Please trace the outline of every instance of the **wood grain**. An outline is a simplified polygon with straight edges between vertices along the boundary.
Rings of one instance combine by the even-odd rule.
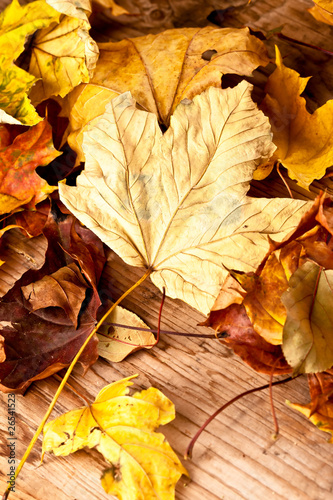
[[[302,403],[308,402],[308,391],[305,378],[298,378],[287,385],[274,388],[274,397],[281,433],[276,441],[272,438],[273,428],[267,391],[249,396],[230,407],[216,418],[201,436],[194,450],[193,459],[186,464],[192,481],[182,479],[177,486],[176,500],[333,500],[333,447],[326,443],[327,435],[319,431],[303,417],[286,406],[285,399]],[[190,439],[208,416],[224,403],[241,392],[267,382],[267,377],[257,374],[216,340],[162,335],[159,344],[153,350],[136,352],[118,365],[100,359],[82,378],[81,367],[76,367],[70,380],[72,385],[92,401],[103,386],[122,377],[138,374],[134,387],[139,390],[153,385],[163,391],[176,404],[177,416],[172,423],[161,429],[177,453],[182,456]],[[41,443],[39,439],[17,482],[15,492],[9,496],[13,500],[43,500],[50,497],[59,500],[103,500],[111,497],[105,494],[100,484],[100,475],[107,464],[97,452],[84,450],[66,458],[45,457],[43,464],[39,467]],[[333,28],[315,21],[306,10],[312,3],[306,0],[253,0],[250,4],[229,12],[224,19],[223,24],[238,27],[249,24],[253,29],[268,30],[283,25],[284,34],[331,50]],[[331,57],[315,50],[275,39],[268,42],[270,52],[273,57],[273,45],[277,42],[285,59],[285,64],[299,71],[302,76],[314,75],[307,88],[306,96],[309,108],[313,110],[332,96],[332,84],[333,66]],[[16,396],[16,457],[20,458],[39,423],[58,386],[58,381],[53,377],[34,383],[24,396]],[[102,294],[115,300],[143,274],[144,270],[128,267],[111,251],[108,266],[103,276]],[[211,331],[197,326],[204,318],[196,311],[178,300],[166,299],[162,324],[162,329],[185,332],[208,333]],[[152,327],[156,328],[161,294],[148,279],[124,301],[123,305],[137,314]],[[0,469],[2,473],[0,480],[1,491],[5,489],[8,471],[7,394],[2,394],[0,399],[1,409],[0,425],[1,445]],[[286,189],[277,174],[272,174],[265,182],[254,183],[249,194],[257,196],[287,196]],[[83,404],[80,398],[69,389],[64,389],[51,418]],[[297,198],[310,199],[323,187],[333,194],[331,179],[324,182],[314,182],[309,193],[288,180]],[[270,68],[257,72],[256,78],[262,88]],[[215,9],[231,6],[231,1],[215,1]],[[156,2],[162,10],[164,4],[169,8],[172,2]]]

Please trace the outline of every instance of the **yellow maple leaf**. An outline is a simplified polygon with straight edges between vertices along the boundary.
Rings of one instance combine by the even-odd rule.
[[[227,275],[226,268],[253,272],[264,257],[269,246],[267,235],[274,235],[274,239],[281,239],[296,225],[307,204],[302,201],[286,199],[257,199],[246,196],[253,171],[264,156],[268,157],[274,152],[268,121],[251,100],[251,85],[242,81],[236,88],[223,90],[212,87],[199,96],[180,104],[172,117],[169,129],[163,136],[154,114],[138,110],[130,94],[126,93],[112,100],[105,113],[91,122],[83,140],[86,162],[85,169],[77,179],[77,187],[59,184],[60,198],[74,215],[95,233],[130,265],[149,268],[152,282],[171,297],[180,298],[204,313],[209,312]]]
[[[32,42],[31,49],[32,53],[30,63],[29,72],[39,79],[31,91],[29,96],[35,105],[52,96],[59,96],[63,97],[82,82],[88,82],[96,65],[99,53],[97,44],[89,35],[90,24],[87,17],[91,12],[91,5],[89,0],[82,0],[75,2],[71,0],[60,1],[56,0],[48,0],[52,7],[61,13],[60,22],[58,26],[51,26],[38,32]]]
[[[260,107],[269,118],[272,128],[273,140],[277,147],[272,160],[281,162],[288,170],[288,175],[306,189],[313,180],[322,178],[327,168],[333,164],[333,100],[330,100],[311,114],[306,110],[306,100],[299,96],[305,88],[309,78],[301,78],[297,72],[284,66],[280,52],[276,46],[276,63],[277,67],[269,78],[265,89],[266,95],[264,100]],[[263,178],[262,172],[259,168],[254,178]]]
[[[152,387],[128,397],[128,388],[132,383],[133,376],[121,380],[107,386],[101,390],[92,405],[68,412],[47,424],[44,429],[43,452],[51,451],[58,456],[65,456],[85,447],[96,448],[111,465],[104,473],[101,479],[102,485],[106,492],[115,495],[121,500],[174,500],[175,485],[182,474],[189,475],[163,435],[155,432],[156,428],[175,419],[175,411],[173,403],[160,391]]]
[[[37,30],[46,27],[59,20],[59,13],[56,11],[44,1],[36,1],[21,7],[17,0],[14,0],[0,15],[0,107],[4,112],[20,121],[23,125],[35,125],[41,120],[27,96],[27,93],[36,81],[36,78],[14,64],[14,62],[24,49],[24,44],[27,36],[32,34]],[[2,121],[6,122],[5,115],[2,115]]]

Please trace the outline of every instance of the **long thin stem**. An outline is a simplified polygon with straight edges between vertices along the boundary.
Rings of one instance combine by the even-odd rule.
[[[208,425],[217,415],[223,411],[228,407],[243,397],[256,392],[269,388],[270,386],[282,384],[286,383],[294,379],[296,377],[288,377],[287,379],[281,380],[258,387],[248,390],[236,396],[232,399],[226,403],[213,413],[205,422],[197,432],[190,442],[186,450],[185,455],[185,459],[191,458],[194,445],[198,438]]]
[[[128,295],[144,281],[151,273],[153,269],[148,269],[145,274],[116,301],[104,315],[96,325],[79,350],[68,368],[64,377],[57,390],[51,403],[31,441],[18,466],[15,473],[15,482],[33,447],[44,427],[57,401],[59,396],[63,389],[76,363],[87,345],[93,336],[98,330],[107,317],[111,314],[115,307]],[[4,500],[8,498],[11,486],[9,485],[2,498]]]
[[[207,338],[215,339],[217,335],[213,334],[201,334],[182,332],[177,332],[165,330],[160,329],[160,333],[162,334],[166,334],[170,335],[190,337]],[[144,331],[153,333],[157,333],[158,331],[157,329],[153,329],[147,328],[128,325],[117,323],[104,323],[110,326],[124,328],[133,330]],[[109,336],[105,334],[103,336],[109,338]],[[113,339],[112,337],[112,340],[120,340],[118,339]],[[132,345],[136,345],[134,344],[129,344]]]

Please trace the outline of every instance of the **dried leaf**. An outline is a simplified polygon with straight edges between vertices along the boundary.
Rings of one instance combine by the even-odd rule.
[[[290,373],[292,370],[285,360],[280,346],[274,345],[267,342],[255,331],[243,305],[233,304],[223,310],[212,311],[207,319],[202,325],[214,328],[221,343],[232,349],[245,362],[258,372],[269,374],[279,374]]]
[[[174,404],[154,387],[128,397],[128,386],[132,385],[129,377],[104,387],[97,396],[95,402],[89,406],[68,412],[47,424],[44,429],[43,452],[51,451],[58,456],[65,456],[85,447],[96,448],[111,465],[104,473],[101,479],[103,488],[108,493],[127,500],[141,500],[174,499],[176,483],[181,476],[188,473],[162,435],[154,432],[156,428],[173,420],[175,416]]]
[[[291,275],[288,264],[292,263],[295,270],[298,268],[298,262],[302,247],[299,243],[294,242],[285,247],[281,252],[279,259],[274,253],[268,258],[263,268],[259,274],[252,273],[247,275],[236,274],[235,276],[244,289],[248,292],[243,300],[243,304],[256,332],[260,335],[268,342],[274,345],[282,344],[283,329],[287,315],[286,310],[281,300],[281,295],[288,289],[288,280]]]
[[[120,94],[130,89],[134,98],[142,108],[157,115],[160,122],[167,124],[177,105],[185,98],[191,99],[210,86],[220,87],[222,74],[233,73],[249,76],[259,65],[267,65],[269,61],[264,43],[249,34],[248,28],[241,29],[205,27],[201,29],[197,28],[188,28],[169,30],[157,35],[151,35],[130,39],[125,39],[120,42],[100,44],[100,56],[91,83],[104,86]],[[212,51],[211,57],[203,57],[208,50]]]
[[[333,444],[333,370],[328,370],[321,373],[307,375],[310,389],[311,403],[307,405],[303,405],[295,403],[287,403],[293,408],[299,411],[307,417],[315,425],[321,430],[332,434],[329,442]]]
[[[83,343],[95,326],[97,313],[100,302],[97,291],[94,287],[91,294],[83,297],[82,307],[78,319],[78,329],[74,327],[73,322],[65,310],[67,306],[61,298],[56,308],[56,300],[52,306],[33,311],[30,303],[22,296],[21,288],[52,274],[58,270],[73,263],[73,258],[79,262],[85,263],[82,271],[87,279],[87,283],[95,283],[99,278],[102,259],[106,262],[99,239],[86,228],[81,233],[83,245],[87,240],[87,249],[92,252],[93,260],[97,252],[101,255],[96,260],[96,269],[90,265],[85,256],[80,253],[77,242],[72,242],[73,227],[73,217],[70,216],[61,221],[56,221],[51,212],[43,231],[48,241],[48,246],[44,266],[38,271],[26,273],[6,295],[0,303],[0,331],[5,340],[5,348],[6,360],[0,364],[0,373],[1,391],[24,391],[33,380],[44,378],[69,365]],[[97,337],[93,337],[79,360],[86,370],[98,357],[97,349]],[[75,248],[76,255],[70,256],[70,248]],[[76,266],[76,273],[80,272]],[[74,310],[70,316],[74,317]]]
[[[37,81],[29,96],[34,104],[38,103],[54,95],[59,95],[63,97],[68,94],[71,90],[82,82],[89,82],[90,77],[98,59],[98,49],[97,45],[89,35],[88,31],[90,26],[88,22],[83,20],[67,16],[63,16],[59,25],[53,26],[39,31],[34,38],[32,45],[32,51],[29,72],[41,80]]]
[[[59,13],[57,12],[44,1],[36,1],[21,7],[17,0],[13,0],[11,4],[0,14],[0,61],[1,65],[0,78],[0,85],[1,89],[0,100],[0,108],[7,113],[26,125],[34,125],[41,120],[27,97],[27,93],[35,82],[36,78],[18,67],[13,63],[24,50],[24,44],[27,36],[32,34],[37,30],[48,26],[54,22],[58,22],[59,18]],[[2,115],[2,120],[6,120]]]
[[[134,313],[125,309],[118,305],[99,329],[97,336],[99,340],[98,349],[99,355],[112,362],[120,362],[128,355],[142,348],[152,348],[155,344],[155,337],[151,332],[147,331],[134,330],[116,326],[109,326],[110,323],[115,323],[129,325],[133,327],[148,328],[146,324]],[[107,304],[110,306],[113,304]]]
[[[276,63],[277,67],[269,78],[265,90],[267,95],[260,107],[270,119],[273,135],[273,140],[277,147],[274,159],[281,162],[288,170],[288,175],[306,189],[314,179],[320,179],[324,176],[326,169],[333,164],[333,99],[327,102],[311,115],[306,109],[306,100],[299,96],[304,90],[309,78],[301,78],[297,72],[284,66],[280,52],[276,47]]]
[[[308,9],[315,19],[330,25],[333,25],[333,1],[331,0],[314,0],[315,6],[309,9]]]
[[[168,296],[181,299],[203,312],[209,312],[227,275],[225,268],[247,271],[255,270],[270,247],[266,236],[270,234],[279,239],[294,228],[308,205],[303,201],[280,199],[256,199],[245,196],[255,167],[262,157],[271,155],[272,148],[268,124],[250,98],[250,85],[243,82],[233,89],[220,90],[212,87],[192,101],[180,104],[172,118],[171,125],[163,137],[154,115],[136,109],[134,100],[127,93],[113,100],[104,115],[92,122],[84,140],[84,147],[87,160],[85,169],[78,179],[76,188],[59,184],[60,197],[69,210],[125,260],[128,264],[152,269],[152,281],[161,289],[165,286]]]
[[[63,267],[54,273],[46,276],[34,283],[21,287],[22,292],[24,297],[29,304],[32,311],[49,307],[61,307],[66,313],[76,329],[77,321],[79,312],[86,295],[87,284],[83,278],[77,265],[73,263],[68,266]]]
[[[35,204],[45,199],[48,194],[54,191],[55,187],[50,185],[35,172],[36,167],[48,165],[55,158],[62,154],[54,148],[52,140],[52,129],[46,120],[42,121],[27,131],[17,136],[12,143],[0,151],[0,214],[6,213],[28,203],[33,208]]]
[[[84,21],[88,22],[88,18],[91,13],[91,4],[90,0],[47,0],[47,3],[60,13],[70,17],[80,19]]]
[[[324,269],[315,263],[309,261],[304,263],[292,276],[289,282],[289,289],[280,297],[288,312],[283,333],[283,351],[286,359],[296,373],[310,373],[323,371],[333,367],[333,342],[332,338],[333,318],[333,296],[332,292],[333,280],[333,271]]]
[[[119,94],[102,86],[90,84],[81,84],[72,91],[66,98],[64,102],[64,106],[62,116],[68,116],[69,120],[69,124],[64,135],[64,140],[67,140],[69,145],[77,154],[76,165],[84,161],[84,157],[82,149],[83,132],[86,130],[86,125],[93,119],[102,114],[105,110],[106,104]]]
[[[0,249],[0,259],[2,263],[0,267],[0,297],[3,297],[15,284],[21,277],[25,273],[29,270],[38,270],[45,264],[45,256],[47,248],[47,240],[43,234],[32,238],[25,235],[18,229],[12,229],[2,237]]]

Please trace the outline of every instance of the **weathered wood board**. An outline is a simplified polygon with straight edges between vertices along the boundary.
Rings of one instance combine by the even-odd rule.
[[[298,378],[287,385],[274,388],[274,399],[280,426],[280,435],[275,441],[272,437],[274,430],[267,391],[251,395],[234,404],[216,418],[201,436],[194,450],[193,459],[186,464],[192,480],[183,479],[177,484],[176,500],[333,500],[333,447],[326,442],[327,437],[303,417],[286,406],[285,399],[305,403],[309,401],[306,379]],[[157,347],[135,353],[119,364],[111,364],[101,359],[82,377],[80,367],[76,367],[70,380],[72,385],[91,401],[105,384],[136,373],[140,376],[134,381],[134,389],[146,388],[152,385],[162,390],[176,404],[177,416],[175,421],[161,429],[177,453],[182,456],[190,439],[205,420],[221,405],[241,392],[266,383],[268,377],[256,373],[215,339],[202,339],[168,335],[162,335]],[[65,458],[45,457],[43,464],[39,467],[41,444],[40,438],[9,497],[13,500],[41,500],[47,498],[62,500],[105,500],[111,497],[105,494],[100,484],[100,475],[107,465],[97,452],[85,450]],[[253,0],[250,4],[226,13],[223,24],[238,27],[249,25],[254,29],[269,30],[283,25],[283,34],[331,50],[333,28],[315,21],[306,9],[313,4],[310,0]],[[270,55],[274,55],[273,44],[278,43],[286,64],[300,72],[302,76],[314,75],[307,88],[308,107],[312,110],[333,96],[333,58],[321,52],[273,38],[269,41]],[[16,396],[15,454],[18,461],[23,454],[58,386],[58,381],[53,377],[34,383],[24,396]],[[196,325],[205,318],[196,311],[178,300],[166,299],[162,322],[162,329],[185,332],[208,333],[210,331]],[[123,305],[136,313],[152,327],[156,327],[161,294],[148,279],[124,301]],[[103,282],[104,291],[115,299],[136,281],[145,271],[127,266],[111,251]],[[0,478],[1,492],[5,490],[9,465],[7,405],[8,395],[1,394],[0,433],[1,437]],[[289,196],[278,175],[274,174],[263,183],[255,183],[251,189],[251,195]],[[82,405],[82,401],[69,389],[65,388],[51,417]],[[333,193],[331,179],[315,183],[308,193],[289,181],[297,197],[312,198],[321,187]],[[170,9],[177,1],[158,1],[158,10]],[[213,7],[222,9],[236,3],[216,0]],[[263,87],[267,69],[256,75]],[[193,8],[199,9],[200,2],[188,1],[193,18]],[[140,1],[137,5],[150,3]]]

